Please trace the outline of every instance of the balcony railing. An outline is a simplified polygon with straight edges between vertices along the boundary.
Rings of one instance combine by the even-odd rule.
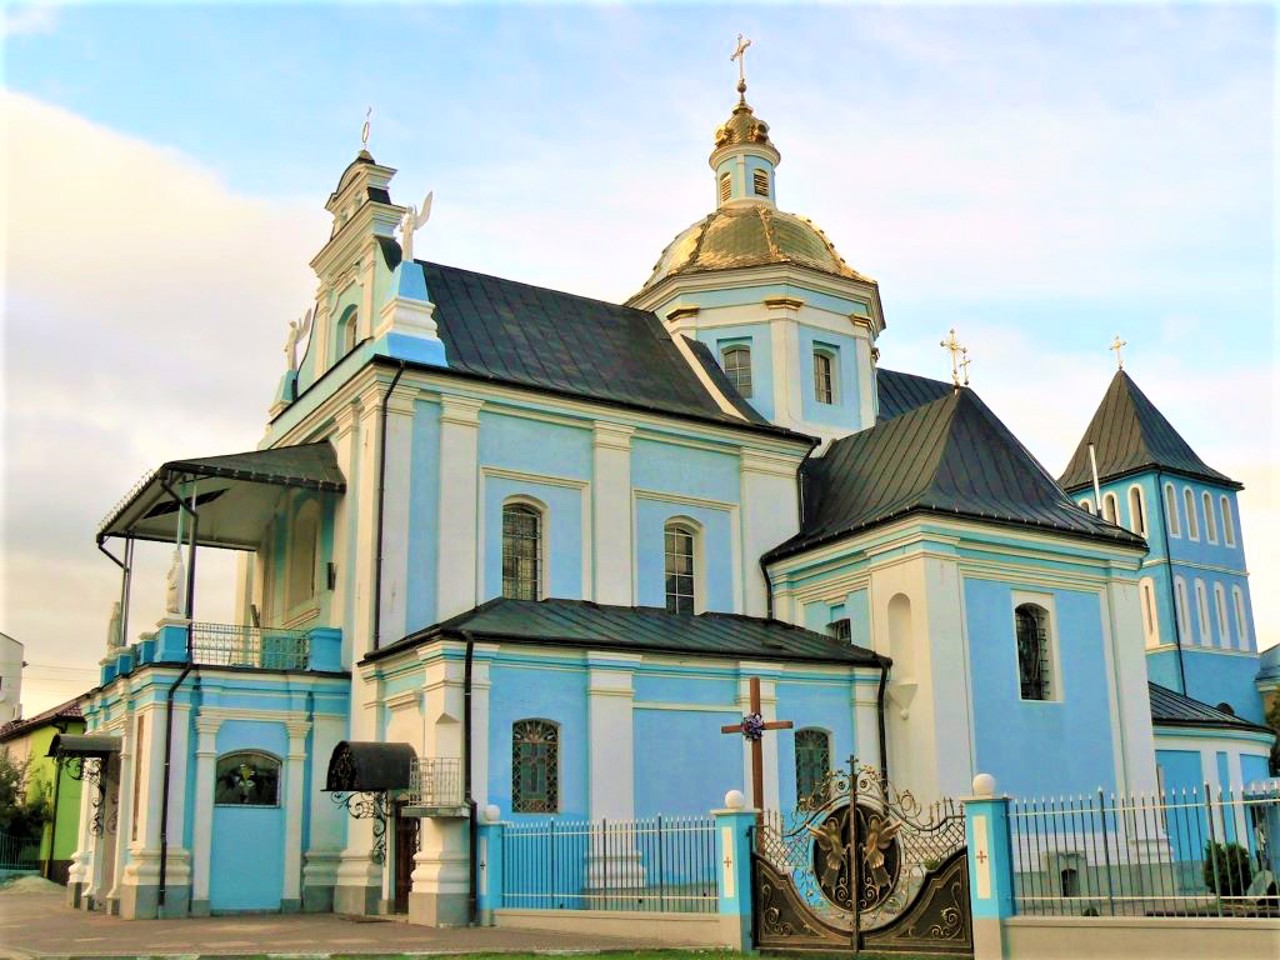
[[[437,810],[450,810],[464,807],[464,796],[461,759],[455,758],[417,758],[412,761],[409,804],[414,807],[420,807]]]
[[[192,663],[214,666],[245,666],[274,670],[307,670],[309,662],[310,646],[308,634],[302,631],[194,621],[191,626]]]

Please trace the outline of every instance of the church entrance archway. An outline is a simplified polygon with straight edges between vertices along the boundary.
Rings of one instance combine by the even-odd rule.
[[[408,913],[409,905],[409,897],[412,887],[412,874],[415,865],[414,858],[420,847],[420,819],[416,816],[406,816],[404,803],[398,803],[397,808],[397,815],[394,821],[395,838],[394,853],[394,911],[398,914]]]
[[[232,911],[279,911],[283,892],[285,849],[284,811],[280,801],[280,760],[271,754],[254,750],[242,750],[222,755],[217,759],[210,868],[210,909],[215,912]]]
[[[848,770],[834,771],[800,807],[788,814],[770,813],[759,828],[753,856],[753,933],[757,949],[782,950],[952,956],[972,957],[973,946],[964,815],[950,799],[922,808],[908,792],[895,790],[874,769],[851,759]]]

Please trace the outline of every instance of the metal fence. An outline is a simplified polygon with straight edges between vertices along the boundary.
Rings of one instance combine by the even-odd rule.
[[[1276,878],[1280,873],[1280,781],[1270,781],[1234,793],[1229,789],[1192,788],[1153,795],[1120,796],[1097,794],[1010,802],[1010,817],[1015,909],[1020,915],[1280,917]]]
[[[0,831],[0,870],[9,871],[34,871],[39,869],[41,864],[39,855],[40,841],[29,837],[19,837]]]
[[[204,622],[196,622],[191,625],[191,641],[193,662],[202,665],[227,666],[247,666],[273,670],[306,670],[309,663],[309,639],[304,631]]]
[[[465,804],[461,760],[457,758],[414,758],[411,763],[409,805],[440,809],[461,807]]]
[[[631,821],[578,821],[555,819],[507,824],[503,829],[502,852],[503,906],[515,908],[711,913],[718,912],[714,819],[710,817],[660,817]]]

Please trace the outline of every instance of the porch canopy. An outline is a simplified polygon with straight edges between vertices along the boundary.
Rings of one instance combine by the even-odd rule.
[[[382,792],[410,788],[412,764],[417,755],[413,747],[406,743],[340,741],[335,747],[329,761],[325,792]]]
[[[236,454],[167,462],[144,478],[101,523],[97,536],[99,544],[111,536],[166,542],[176,541],[182,512],[174,496],[189,504],[194,494],[194,508],[198,516],[196,545],[255,551],[277,505],[283,487],[330,493],[344,493],[346,483],[331,445],[326,441],[303,445],[273,448]],[[181,518],[184,536],[189,536],[190,517]]]
[[[89,759],[104,759],[121,751],[121,738],[117,736],[57,734],[52,738],[46,756],[56,758],[79,757]]]

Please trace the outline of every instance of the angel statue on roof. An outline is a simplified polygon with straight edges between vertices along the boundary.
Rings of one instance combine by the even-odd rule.
[[[288,372],[296,371],[298,362],[296,354],[298,345],[309,335],[312,326],[314,314],[314,307],[312,307],[298,320],[291,320],[284,350],[287,360]]]
[[[413,237],[416,231],[422,228],[427,222],[430,216],[433,199],[433,190],[425,196],[421,208],[415,207],[412,203],[407,206],[400,222],[402,257],[402,262],[412,262],[414,258],[413,253]]]

